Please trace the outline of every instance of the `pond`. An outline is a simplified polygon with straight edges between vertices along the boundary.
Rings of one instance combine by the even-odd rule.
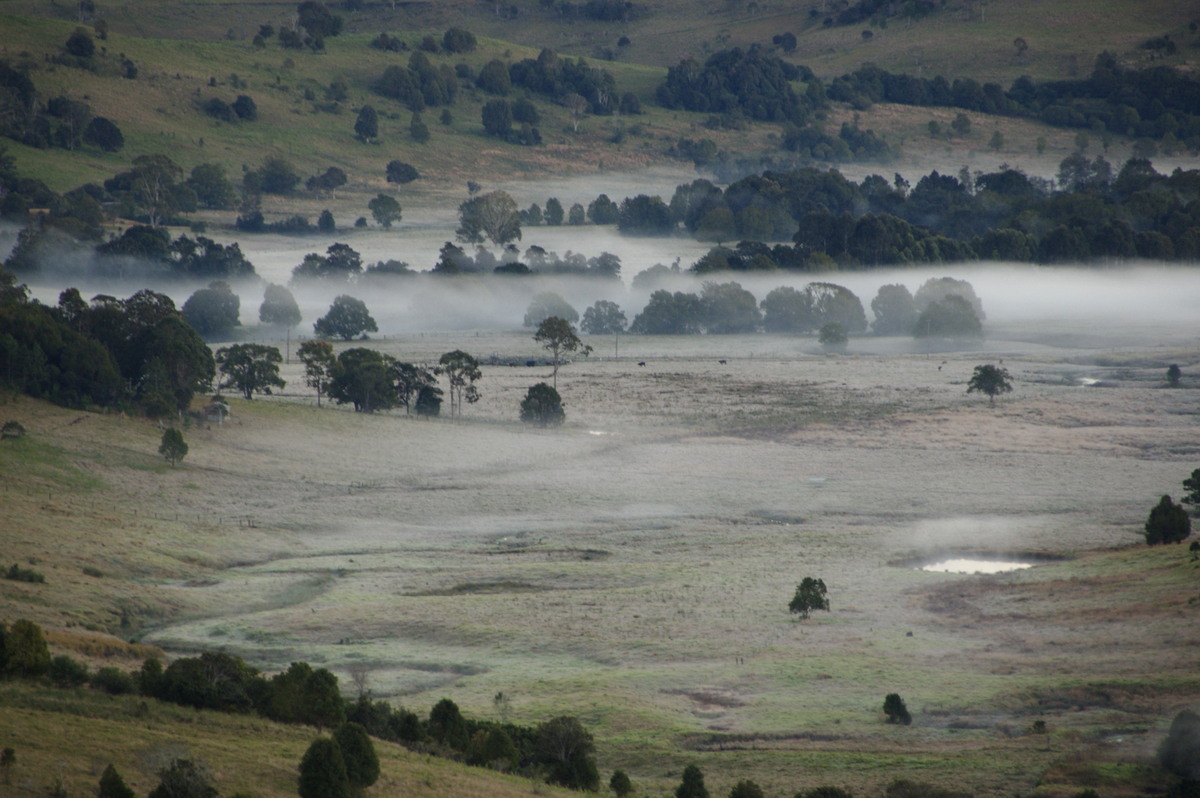
[[[967,574],[996,574],[1031,568],[1034,563],[1015,561],[989,560],[962,558],[950,558],[920,566],[920,570],[931,572]]]

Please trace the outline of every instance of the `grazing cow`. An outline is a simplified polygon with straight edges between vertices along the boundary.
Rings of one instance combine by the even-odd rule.
[[[641,367],[642,367],[646,366],[646,362],[644,361],[640,361],[637,365]]]
[[[727,364],[727,361],[724,359],[718,360],[719,364],[723,365]]]

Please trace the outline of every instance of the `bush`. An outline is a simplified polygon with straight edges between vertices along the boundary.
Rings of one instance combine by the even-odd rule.
[[[60,687],[77,687],[86,683],[89,679],[89,673],[87,667],[67,655],[58,655],[51,660],[48,671],[48,675],[55,684]]]
[[[18,564],[14,563],[6,573],[6,578],[11,580],[32,583],[45,583],[45,578],[43,574],[34,570],[22,568]]]
[[[90,682],[91,687],[111,695],[123,695],[137,693],[137,686],[132,674],[111,666],[105,666],[92,675]]]
[[[1169,495],[1163,495],[1158,504],[1152,510],[1145,525],[1145,538],[1147,543],[1151,545],[1180,542],[1187,538],[1191,532],[1190,520],[1185,509],[1179,504],[1174,503]]]
[[[886,696],[883,706],[883,710],[887,718],[887,723],[910,725],[912,721],[911,715],[907,709],[904,700],[896,693],[891,693]]]

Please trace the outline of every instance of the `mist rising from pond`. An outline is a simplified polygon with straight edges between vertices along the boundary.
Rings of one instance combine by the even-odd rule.
[[[1012,561],[998,561],[957,558],[952,558],[922,566],[920,570],[931,572],[967,574],[996,574],[1020,570],[1032,567],[1032,563],[1027,563]]]

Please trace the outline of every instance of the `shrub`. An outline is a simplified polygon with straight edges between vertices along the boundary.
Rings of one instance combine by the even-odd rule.
[[[887,723],[899,723],[905,725],[910,725],[912,721],[911,715],[907,709],[904,700],[896,693],[891,693],[886,696],[883,706],[883,710],[887,718]]]
[[[6,578],[11,580],[32,583],[45,583],[45,578],[43,574],[31,569],[25,569],[14,563],[6,573]]]
[[[1158,504],[1152,510],[1145,525],[1145,538],[1147,543],[1151,545],[1180,542],[1187,538],[1191,532],[1190,520],[1186,511],[1181,505],[1174,503],[1169,495],[1163,495]]]
[[[105,666],[92,675],[90,682],[91,687],[111,695],[118,695],[133,694],[138,690],[133,675],[112,666]]]
[[[79,687],[88,681],[89,675],[87,667],[67,655],[57,655],[51,660],[49,665],[48,674],[52,681],[59,687]]]

